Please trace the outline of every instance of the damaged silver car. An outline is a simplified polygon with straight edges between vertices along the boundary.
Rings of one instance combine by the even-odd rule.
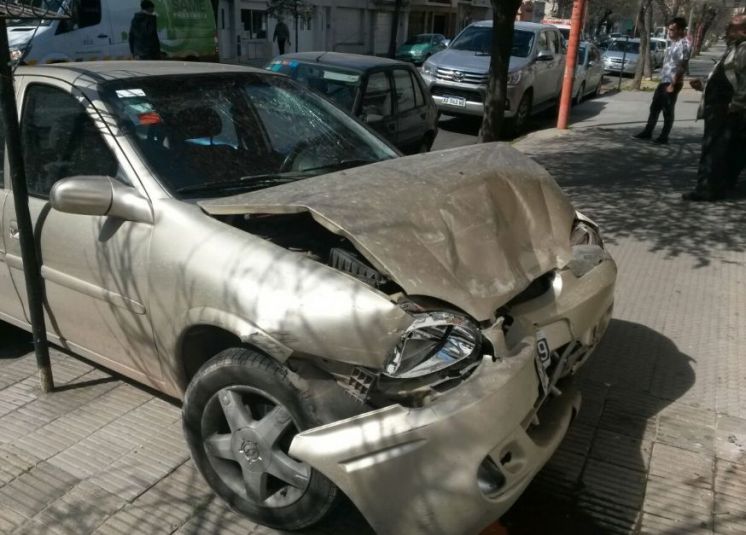
[[[558,447],[580,402],[570,376],[584,363],[604,333],[611,315],[616,269],[595,224],[578,213],[545,170],[507,144],[486,144],[403,158],[366,127],[287,78],[263,71],[229,65],[107,62],[18,68],[17,77],[30,203],[42,259],[50,339],[76,353],[183,400],[184,431],[195,463],[213,490],[235,510],[266,526],[298,530],[320,521],[345,493],[378,533],[474,533],[503,514]],[[7,182],[1,192],[0,319],[30,329],[12,193]]]

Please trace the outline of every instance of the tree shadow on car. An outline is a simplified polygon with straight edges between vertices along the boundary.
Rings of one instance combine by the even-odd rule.
[[[509,534],[534,534],[538,533],[571,534],[625,533],[634,531],[642,515],[644,500],[651,500],[654,505],[646,507],[646,513],[665,516],[668,508],[676,515],[677,498],[661,494],[655,476],[664,462],[657,455],[666,453],[665,448],[678,438],[659,431],[659,420],[676,417],[668,407],[694,385],[695,376],[691,358],[680,351],[670,339],[641,324],[616,319],[611,322],[604,338],[576,379],[583,397],[582,406],[561,446],[518,501],[502,520]],[[686,519],[682,519],[682,532],[686,531]],[[654,445],[661,451],[653,453]]]

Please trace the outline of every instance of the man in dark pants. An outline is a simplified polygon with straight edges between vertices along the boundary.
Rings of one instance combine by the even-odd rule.
[[[134,58],[140,60],[156,60],[161,59],[161,52],[160,43],[157,31],[157,18],[154,13],[154,3],[150,0],[142,0],[141,4],[141,11],[135,14],[131,22],[129,34],[129,44],[131,53]]]
[[[289,29],[281,18],[278,21],[274,31],[273,37],[273,41],[277,40],[279,52],[280,56],[285,53],[285,47],[286,41],[289,46],[290,44],[289,38],[290,34]]]
[[[694,191],[682,194],[682,199],[690,201],[714,201],[724,197],[728,189],[735,186],[739,175],[746,165],[746,15],[741,15],[733,18],[727,30],[726,37],[729,47],[709,76],[704,91],[697,117],[706,120],[697,177],[697,184]],[[702,80],[693,80],[690,85],[697,90],[703,90]]]
[[[661,70],[661,78],[652,99],[648,121],[644,130],[634,136],[639,139],[650,139],[662,110],[664,121],[664,125],[659,137],[654,140],[655,143],[664,144],[668,142],[668,137],[674,123],[674,110],[678,94],[683,85],[683,77],[686,70],[690,54],[688,42],[685,38],[687,22],[683,17],[676,17],[669,22],[668,29],[668,35],[671,43],[667,50]]]

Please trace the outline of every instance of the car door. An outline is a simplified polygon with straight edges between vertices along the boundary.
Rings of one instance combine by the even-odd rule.
[[[397,118],[394,113],[393,101],[394,101],[391,82],[388,72],[383,70],[373,72],[368,74],[361,102],[359,115],[362,120],[392,144],[397,145]]]
[[[555,74],[556,54],[550,41],[550,31],[545,30],[540,32],[537,45],[537,55],[540,54],[544,57],[536,61],[535,68],[534,104],[540,104],[553,97],[556,80]]]
[[[406,152],[420,148],[425,136],[426,128],[427,110],[425,106],[426,102],[420,88],[411,71],[405,68],[394,68],[392,72],[395,94],[395,111],[398,123],[397,147]]]
[[[604,73],[600,50],[594,46],[590,46],[588,53],[587,76],[587,80],[586,87],[588,91],[592,91],[600,85]]]
[[[18,288],[14,285],[6,259],[6,249],[5,242],[10,238],[7,234],[1,218],[0,220],[0,319],[14,323],[25,323],[25,318],[20,299],[19,290],[25,292],[25,288]],[[5,126],[0,114],[0,213],[1,215],[8,199],[7,183],[11,175],[5,173],[6,168],[3,164],[5,160]]]
[[[56,28],[55,47],[72,60],[82,61],[91,60],[100,60],[109,56],[111,40],[111,29],[108,16],[104,16],[102,0],[72,0],[71,5],[71,18],[60,21]]]
[[[52,338],[72,350],[153,386],[162,375],[155,348],[153,334],[147,314],[147,269],[152,225],[106,216],[75,215],[54,210],[48,201],[52,186],[60,179],[75,175],[107,176],[140,190],[135,174],[102,119],[85,96],[64,82],[48,78],[27,77],[22,88],[21,136],[24,149],[24,163],[29,194],[29,207],[35,232],[46,296],[47,328]],[[22,289],[25,284],[12,191],[6,199],[3,215],[4,236],[6,240],[6,258],[14,285]],[[24,292],[22,301],[28,318],[28,303]]]

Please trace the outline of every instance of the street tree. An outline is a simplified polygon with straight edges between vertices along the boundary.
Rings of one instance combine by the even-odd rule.
[[[650,15],[652,8],[652,0],[640,0],[636,22],[636,26],[639,33],[640,42],[639,45],[639,60],[637,63],[632,84],[632,88],[636,90],[640,90],[643,75],[644,75],[646,62],[649,73],[650,65],[650,26],[652,19]]]
[[[397,37],[399,25],[399,21],[404,2],[404,0],[394,0],[394,8],[392,16],[392,23],[389,42],[388,53],[388,57],[393,58],[395,57]]]
[[[504,120],[505,102],[507,98],[507,84],[510,55],[512,46],[514,26],[516,15],[521,4],[521,0],[491,0],[493,16],[493,35],[491,47],[490,72],[488,87],[485,97],[483,121],[479,133],[479,142],[487,142],[498,141]]]

